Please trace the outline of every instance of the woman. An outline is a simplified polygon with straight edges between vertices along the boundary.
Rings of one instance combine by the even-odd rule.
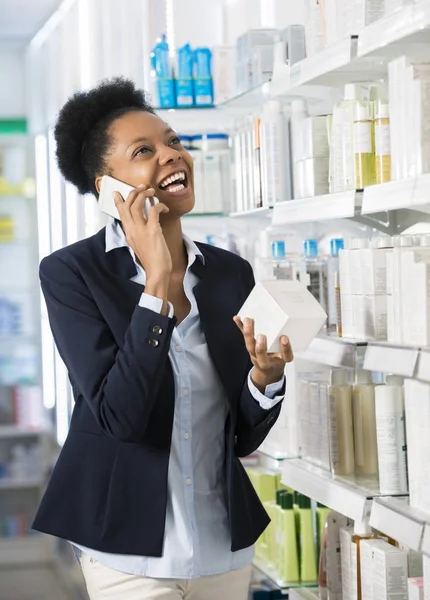
[[[180,218],[194,207],[193,162],[174,131],[156,115],[144,96],[130,81],[115,79],[70,99],[60,113],[55,131],[58,163],[64,178],[76,186],[81,194],[99,192],[102,176],[106,174],[136,187],[127,198],[114,198],[122,221],[111,219],[105,229],[44,259],[39,270],[55,342],[68,370],[76,401],[69,433],[35,520],[34,528],[71,541],[78,554],[91,599],[128,599],[245,600],[249,586],[253,545],[269,522],[238,458],[252,453],[262,443],[279,414],[284,391],[284,365],[294,357],[287,338],[283,338],[281,355],[267,355],[265,338],[254,339],[253,324],[235,317],[255,283],[249,263],[223,250],[192,242],[182,234]],[[159,200],[145,220],[143,209],[145,199],[155,195]]]

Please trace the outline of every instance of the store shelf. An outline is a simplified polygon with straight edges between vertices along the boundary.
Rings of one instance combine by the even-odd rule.
[[[354,477],[337,477],[328,472],[301,459],[291,459],[283,463],[283,469],[282,482],[286,485],[336,511],[356,521],[363,521],[370,516],[372,498],[382,496],[379,490],[379,486],[377,480]]]
[[[296,357],[304,360],[334,367],[351,368],[360,368],[363,363],[367,343],[363,341],[350,340],[345,338],[340,338],[334,335],[321,335],[313,340],[307,350],[296,354]]]
[[[270,82],[267,81],[237,95],[217,105],[217,109],[221,112],[229,114],[236,114],[262,107],[265,102],[270,98]]]
[[[9,491],[15,490],[24,489],[40,488],[45,485],[45,480],[41,477],[28,477],[30,478],[20,479],[4,478],[0,479],[0,491],[10,490]]]
[[[44,429],[27,429],[14,425],[0,425],[0,439],[8,439],[30,437],[30,438],[39,437],[45,435],[49,433],[49,431]]]
[[[245,211],[233,212],[229,214],[229,217],[234,218],[261,218],[270,217],[272,213],[272,208],[268,207],[264,207],[262,208],[258,208],[252,209]]]
[[[408,502],[408,498],[376,498],[373,502],[371,512],[370,521],[370,525],[377,530],[417,551],[421,551],[424,531],[426,525],[430,520],[430,515],[426,515],[422,512],[411,507]]]
[[[180,134],[187,134],[200,133],[210,131],[225,131],[229,129],[232,124],[229,113],[220,114],[220,111],[213,107],[203,108],[194,107],[190,108],[156,109],[157,115],[161,118]]]
[[[259,458],[258,461],[258,465],[268,470],[277,472],[282,470],[282,466],[284,461],[290,458],[275,451],[272,453],[273,448],[270,447],[270,442],[266,440],[266,442],[257,450]]]
[[[419,379],[430,383],[430,349],[421,349],[420,354],[418,360],[418,364],[416,376]]]
[[[257,557],[255,557],[253,561],[253,567],[259,571],[263,576],[271,581],[275,585],[282,590],[286,591],[289,589],[302,588],[300,587],[307,588],[303,584],[289,583],[280,577],[276,569],[271,565],[262,560]],[[309,586],[309,589],[311,589],[315,586]]]
[[[430,556],[430,524],[426,522],[424,529],[422,543],[421,547],[421,551],[427,555]]]
[[[422,0],[413,5],[403,7],[399,10],[376,21],[371,25],[360,31],[358,42],[357,55],[360,57],[372,54],[391,57],[394,54],[400,54],[402,50],[401,46],[406,43],[410,52],[411,45],[430,41],[428,28],[430,27],[430,5],[428,0]]]
[[[33,536],[14,538],[0,538],[0,567],[13,566],[25,567],[29,565],[44,564],[50,563],[53,559],[52,550],[52,543],[44,536],[38,534]]]
[[[384,342],[368,342],[364,360],[364,369],[372,371],[377,371],[399,375],[405,377],[412,377],[414,376],[417,363],[420,352],[419,348],[415,348],[401,345],[396,346],[392,344]]]
[[[273,209],[272,226],[278,226],[296,223],[348,218],[354,217],[359,210],[362,195],[354,190],[344,192],[282,202],[276,204]]]

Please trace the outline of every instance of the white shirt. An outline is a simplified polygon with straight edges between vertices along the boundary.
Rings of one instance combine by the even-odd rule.
[[[209,354],[207,343],[201,327],[198,309],[193,290],[199,279],[189,270],[195,260],[205,260],[195,243],[183,236],[188,253],[188,265],[184,280],[184,290],[191,304],[190,314],[173,331],[169,353],[175,384],[175,407],[168,475],[168,494],[163,557],[149,557],[103,553],[81,546],[77,547],[108,567],[127,573],[155,578],[191,579],[202,576],[223,573],[249,564],[253,557],[253,547],[236,552],[231,552],[231,538],[226,505],[226,486],[224,474],[225,452],[225,424],[228,413],[227,399],[221,382]],[[284,397],[275,395],[283,388],[283,380],[266,388],[266,395],[261,394],[248,377],[248,383],[251,393],[264,409],[270,409]],[[114,219],[110,219],[106,229],[106,253],[127,244],[122,228]],[[143,293],[139,305],[159,313],[162,308],[162,300]],[[133,281],[145,285],[147,276],[130,248],[138,272]]]

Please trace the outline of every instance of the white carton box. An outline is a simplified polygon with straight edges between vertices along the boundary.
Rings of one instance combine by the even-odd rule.
[[[407,551],[395,547],[384,541],[378,540],[372,545],[373,557],[373,598],[388,600],[408,600],[407,577],[408,579],[408,566]]]
[[[423,578],[408,578],[408,596],[409,600],[424,600],[424,585]]]
[[[342,332],[342,337],[347,338],[357,338],[356,327],[354,317],[354,306],[353,299],[354,297],[350,294],[341,294],[341,310]]]
[[[402,299],[402,324],[403,342],[407,344],[426,346],[430,345],[430,248],[423,249],[404,249],[401,255],[401,277]]]
[[[424,600],[430,600],[430,556],[424,555],[423,556],[423,569],[424,591]]]
[[[213,75],[214,97],[215,104],[219,104],[228,100],[234,96],[236,92],[236,48],[231,46],[214,46],[212,50],[213,56]]]
[[[297,352],[306,350],[310,343],[316,336],[327,319],[327,315],[321,306],[302,283],[296,281],[278,280],[257,283],[239,313],[241,319],[249,318],[254,319],[255,335],[263,334],[267,336],[267,346],[269,352],[280,352],[280,336],[285,335],[289,337],[293,350]]]
[[[314,158],[323,158],[327,159],[329,155],[328,119],[327,116],[314,116],[305,118],[301,123],[302,147],[302,152],[297,158],[298,161]],[[324,163],[324,177],[326,167]],[[328,172],[327,174],[327,183],[328,181]]]
[[[294,190],[296,198],[306,198],[330,193],[329,192],[329,158],[310,158],[298,161],[294,165]]]
[[[366,295],[386,295],[387,291],[387,277],[386,254],[392,250],[389,248],[381,249],[364,249],[360,251],[360,255],[362,279],[362,293]]]

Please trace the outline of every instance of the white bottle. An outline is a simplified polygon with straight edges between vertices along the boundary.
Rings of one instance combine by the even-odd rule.
[[[408,490],[407,467],[407,459],[405,425],[404,398],[403,378],[395,376],[387,376],[385,385],[378,385],[375,389],[375,401],[377,432],[378,459],[380,483],[380,492],[387,495],[396,494],[407,494]]]
[[[327,265],[327,277],[328,299],[328,322],[330,330],[334,331],[336,328],[338,320],[338,315],[336,291],[336,272],[339,273],[339,252],[344,249],[344,240],[340,238],[330,240],[330,256]]]
[[[347,382],[346,371],[339,369],[332,369],[330,377],[330,384],[328,388],[329,426],[330,448],[331,466],[333,474],[338,475],[352,475],[355,469],[353,431],[352,400],[351,387]]]
[[[352,392],[354,431],[355,461],[357,473],[361,475],[376,475],[378,471],[378,460],[376,426],[375,399],[375,387],[372,381],[372,377],[369,371],[361,370],[357,370]]]
[[[291,184],[291,170],[289,144],[289,128],[287,119],[284,114],[281,102],[276,100],[271,100],[264,105],[261,126],[262,182],[262,194],[263,206],[267,207],[272,206],[278,202],[289,200],[292,198]]]

